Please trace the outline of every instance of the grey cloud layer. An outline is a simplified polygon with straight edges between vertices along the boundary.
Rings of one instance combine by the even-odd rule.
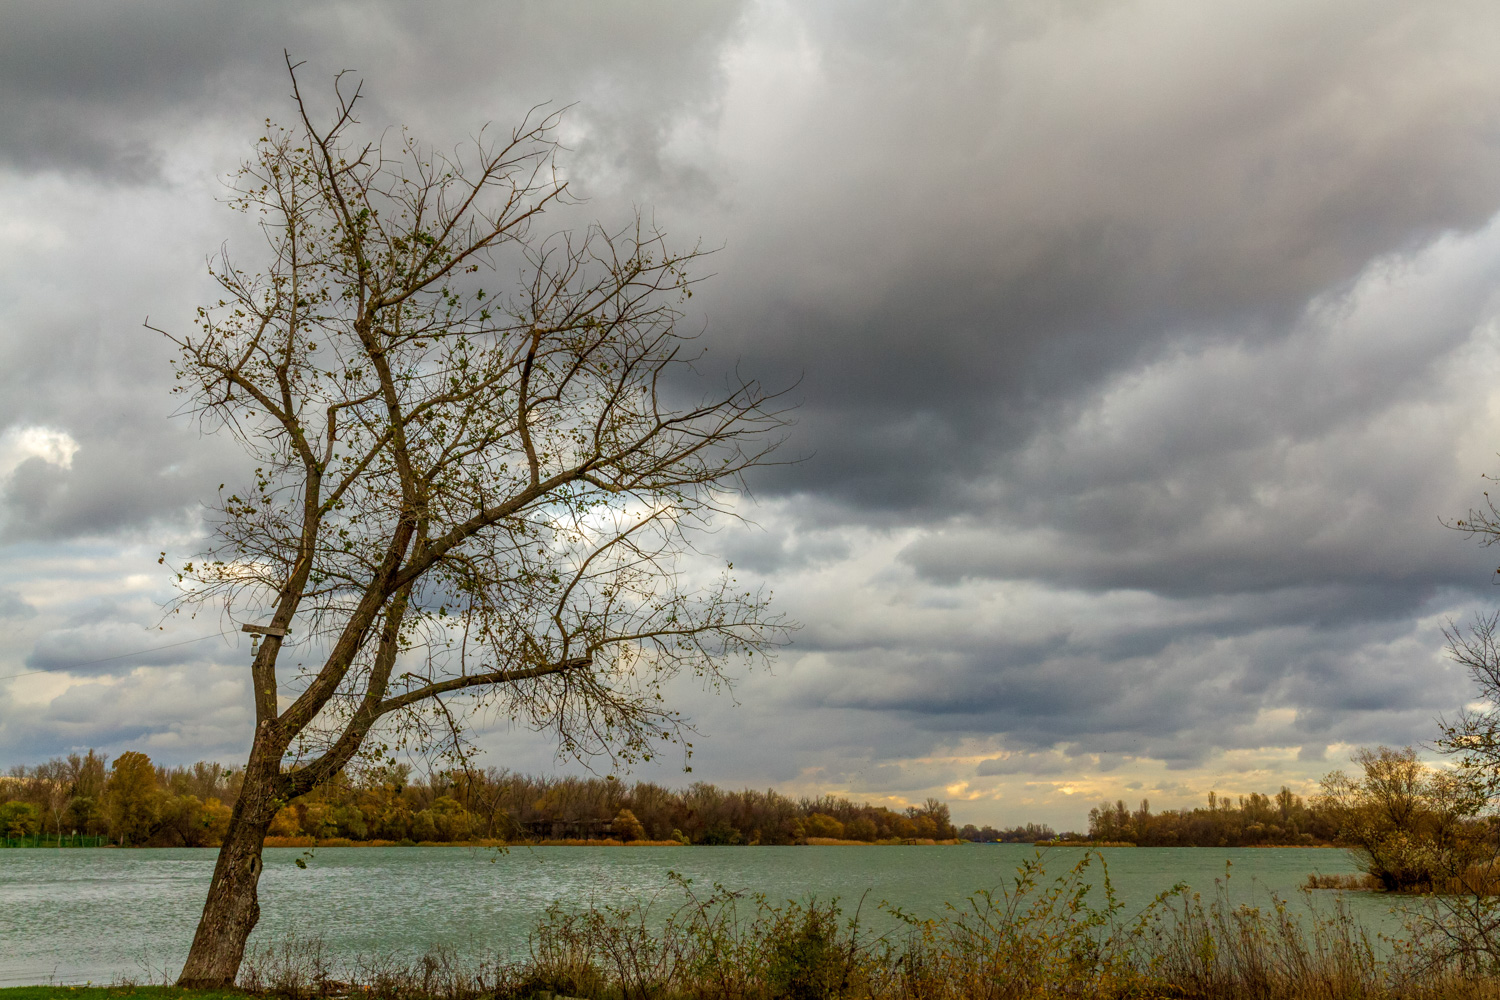
[[[206,121],[252,129],[261,116],[285,117],[289,87],[281,62],[283,49],[308,62],[320,104],[327,75],[346,67],[371,78],[371,115],[417,118],[461,138],[491,117],[508,127],[515,114],[541,102],[571,103],[590,96],[595,127],[608,133],[616,155],[633,146],[637,161],[650,160],[657,125],[673,106],[703,89],[688,83],[712,72],[713,42],[734,23],[739,5],[723,3],[582,6],[563,10],[541,5],[455,4],[438,13],[399,3],[208,5],[170,0],[147,0],[100,9],[90,3],[66,2],[10,10],[0,50],[0,119],[6,123],[0,159],[22,170],[84,171],[120,183],[159,182],[169,146],[191,139]]]
[[[801,419],[788,453],[811,456],[757,478],[763,530],[725,529],[715,540],[743,571],[764,577],[808,626],[773,678],[746,682],[737,713],[687,695],[712,733],[705,766],[744,781],[812,774],[874,791],[1029,773],[1044,778],[1093,754],[1146,756],[1188,769],[1224,750],[1299,745],[1314,762],[1329,743],[1421,740],[1467,689],[1442,656],[1437,622],[1482,606],[1491,558],[1438,525],[1471,504],[1496,449],[1486,426],[1497,363],[1500,179],[1500,11],[1483,3],[1268,2],[1171,2],[1068,7],[1037,3],[553,5],[121,5],[103,14],[58,4],[9,15],[0,51],[0,195],[7,245],[0,245],[0,425],[64,429],[80,446],[69,467],[34,457],[0,473],[0,542],[63,554],[82,537],[163,549],[195,531],[197,502],[243,471],[232,448],[171,421],[164,348],[138,322],[181,323],[207,294],[200,259],[230,236],[237,254],[254,255],[254,237],[212,201],[261,117],[287,117],[282,47],[309,61],[303,77],[318,102],[334,69],[353,66],[367,81],[366,123],[406,122],[419,138],[455,142],[487,120],[504,127],[536,102],[577,103],[566,119],[569,180],[591,200],[568,220],[649,211],[680,240],[722,247],[699,297],[710,361],[800,388]],[[17,656],[46,666],[116,641],[37,597],[49,570],[7,584],[44,623]],[[25,739],[126,730],[85,685],[24,726]],[[186,698],[148,716],[189,757],[195,732]],[[994,743],[984,765],[911,761],[968,739]],[[148,672],[118,670],[109,691],[155,691]],[[3,721],[0,745],[16,753],[20,723]]]
[[[1445,230],[1483,225],[1497,205],[1495,81],[1482,40],[1495,37],[1494,18],[1451,7],[1418,26],[1400,5],[1241,5],[1233,13],[1182,4],[1116,6],[1097,16],[1020,24],[968,10],[890,16],[879,33],[838,19],[818,37],[818,56],[768,124],[727,98],[726,118],[749,118],[735,197],[771,222],[731,240],[726,296],[757,323],[736,328],[742,343],[807,373],[806,439],[824,460],[788,471],[784,487],[836,492],[855,506],[966,507],[970,477],[1025,441],[1047,412],[1182,339],[1276,337],[1316,295],[1357,275],[1371,259]],[[777,308],[752,310],[745,300],[768,298]]]
[[[1456,481],[1454,462],[1471,429],[1471,409],[1484,407],[1495,342],[1488,329],[1497,315],[1491,277],[1500,258],[1500,231],[1492,228],[1471,238],[1452,240],[1399,262],[1377,262],[1353,288],[1316,303],[1279,341],[1259,345],[1219,344],[1180,349],[1154,364],[1122,373],[1011,454],[986,486],[984,516],[955,519],[913,546],[905,556],[925,573],[941,579],[1000,574],[1096,588],[1135,586],[1176,593],[1227,592],[1325,584],[1359,587],[1405,585],[1417,590],[1462,579],[1488,560],[1440,529],[1439,516],[1457,517],[1478,497],[1471,488],[1481,464]],[[1470,453],[1461,457],[1483,464],[1486,455]]]

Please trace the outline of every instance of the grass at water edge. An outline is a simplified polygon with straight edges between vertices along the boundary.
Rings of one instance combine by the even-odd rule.
[[[0,987],[0,1000],[245,1000],[246,994],[237,990],[188,989],[166,986],[102,986],[38,985],[36,986]]]

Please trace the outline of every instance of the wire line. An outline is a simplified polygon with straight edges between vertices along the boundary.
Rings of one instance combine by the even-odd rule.
[[[226,631],[220,633],[125,653],[89,661],[85,661],[55,668],[29,671],[8,675],[0,675],[1,680],[43,673],[58,673],[141,654],[190,644],[234,634]]]

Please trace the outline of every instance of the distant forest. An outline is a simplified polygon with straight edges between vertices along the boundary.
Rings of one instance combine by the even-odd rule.
[[[935,799],[901,811],[830,797],[794,799],[773,791],[726,791],[702,782],[677,792],[649,782],[625,783],[614,778],[532,777],[494,769],[484,772],[444,772],[416,779],[407,766],[396,766],[348,776],[288,804],[275,818],[269,843],[312,842],[450,843],[483,840],[534,842],[569,840],[647,841],[713,845],[814,843],[839,840],[872,843],[933,842],[958,839],[947,805]],[[0,835],[11,838],[78,834],[108,837],[111,843],[140,846],[214,846],[222,836],[241,780],[239,771],[206,762],[184,767],[156,767],[144,753],[126,752],[108,768],[106,758],[92,751],[30,767],[16,767],[0,780]],[[970,839],[1002,840],[1024,831],[964,828]]]
[[[701,781],[679,791],[648,782],[625,783],[614,778],[534,777],[493,769],[483,772],[441,772],[422,779],[401,765],[348,776],[291,803],[280,811],[270,831],[275,842],[451,843],[484,840],[534,843],[569,840],[649,841],[715,845],[838,842],[890,843],[959,840],[981,843],[1093,842],[1162,846],[1322,845],[1332,843],[1339,833],[1339,816],[1319,797],[1308,803],[1284,787],[1274,797],[1254,793],[1231,800],[1211,792],[1205,807],[1154,812],[1144,799],[1134,811],[1118,800],[1090,810],[1088,832],[1056,834],[1049,825],[1029,823],[1009,828],[953,826],[947,805],[935,799],[901,811],[835,797],[792,798],[771,790],[727,791]],[[239,771],[206,762],[186,767],[158,767],[144,754],[129,751],[113,762],[91,750],[31,767],[19,766],[0,778],[0,836],[11,838],[80,834],[136,846],[212,846],[218,844],[239,788]]]
[[[1284,786],[1274,797],[1255,793],[1232,800],[1210,791],[1205,807],[1153,812],[1148,800],[1142,800],[1134,811],[1121,800],[1102,803],[1088,812],[1088,833],[1066,832],[1057,835],[1049,826],[1030,823],[1001,831],[989,826],[977,829],[969,824],[957,832],[960,839],[973,842],[1126,844],[1140,846],[1244,847],[1259,846],[1325,846],[1334,843],[1345,818],[1333,804],[1318,796],[1310,804]]]
[[[1051,826],[1044,824],[1028,823],[999,831],[990,825],[979,827],[968,823],[958,831],[958,839],[975,843],[1023,843],[1028,844],[1056,839],[1057,835]]]
[[[1310,846],[1331,844],[1338,837],[1342,818],[1336,807],[1319,796],[1307,804],[1285,786],[1273,797],[1255,793],[1232,800],[1210,791],[1206,807],[1152,812],[1149,801],[1143,799],[1136,810],[1129,809],[1123,801],[1105,802],[1089,812],[1089,831],[1086,837],[1065,833],[1060,839],[1084,839],[1095,842],[1131,843],[1140,846]]]

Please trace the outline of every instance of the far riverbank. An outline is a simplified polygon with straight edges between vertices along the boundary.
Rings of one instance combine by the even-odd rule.
[[[428,841],[356,840],[344,838],[327,838],[268,836],[263,844],[264,848],[359,848],[424,847],[513,848],[532,847],[684,847],[725,846],[696,844],[683,840],[621,840],[616,838],[513,840],[488,838],[448,841]],[[216,842],[194,845],[124,845],[110,842],[105,837],[73,838],[64,835],[60,838],[46,837],[0,839],[0,848],[53,850],[82,848],[105,849],[161,849],[216,850],[220,845]],[[937,840],[916,838],[879,840],[871,842],[832,838],[810,837],[795,845],[771,845],[749,844],[734,846],[851,846],[856,847],[885,846],[958,846],[968,842],[956,839]]]

